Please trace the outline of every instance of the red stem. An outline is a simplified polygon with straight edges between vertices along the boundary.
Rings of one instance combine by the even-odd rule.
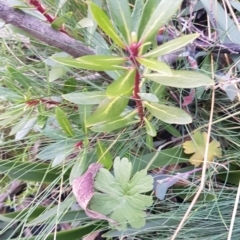
[[[37,10],[44,15],[49,23],[51,23],[57,18],[52,17],[51,15],[47,13],[47,11],[43,5],[40,5],[42,4],[38,1],[40,0],[29,0],[29,4],[30,4],[36,7]],[[60,31],[65,33],[68,34],[65,30],[63,26],[60,29]]]
[[[138,52],[140,44],[138,43],[133,43],[129,48],[128,50],[130,55],[130,58],[129,58],[132,63],[132,67],[136,68],[135,80],[134,84],[134,88],[133,97],[136,103],[137,107],[138,114],[140,118],[140,122],[142,126],[143,123],[144,113],[143,105],[141,99],[138,94],[140,91],[140,74],[138,68],[139,70],[139,64],[136,60],[135,58],[138,56]]]
[[[140,118],[140,122],[141,124],[143,123],[144,113],[143,107],[141,99],[138,94],[140,91],[140,75],[138,69],[136,69],[135,81],[134,86],[134,91],[133,96],[137,106],[138,114]]]

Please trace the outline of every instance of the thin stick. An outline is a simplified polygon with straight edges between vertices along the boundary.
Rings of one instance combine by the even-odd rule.
[[[235,219],[237,212],[239,200],[240,194],[240,179],[239,182],[238,189],[235,202],[232,216],[231,221],[229,232],[228,236],[228,240],[231,240],[232,238],[232,233],[235,221]]]
[[[230,0],[225,0],[225,2],[227,5],[230,12],[235,23],[238,28],[239,32],[240,30],[240,25],[238,20],[235,14],[229,1]]]
[[[208,129],[207,141],[205,150],[204,157],[202,172],[201,181],[199,188],[194,198],[185,214],[176,230],[173,235],[171,239],[172,240],[174,240],[177,236],[179,232],[183,226],[189,215],[196,202],[205,186],[205,180],[206,172],[208,161],[208,155],[209,143],[211,134],[211,130],[212,126],[213,118],[215,94],[215,89],[213,88],[212,92],[212,96],[211,109],[209,122]],[[214,71],[212,68],[212,73],[213,75]],[[212,67],[213,69],[213,64]],[[212,61],[212,58],[211,59]]]

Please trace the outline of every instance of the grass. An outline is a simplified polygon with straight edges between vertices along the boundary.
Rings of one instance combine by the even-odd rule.
[[[41,225],[34,239],[44,239],[48,234],[50,239],[64,239],[63,231],[70,231],[73,240],[97,230],[104,231],[107,238],[130,239],[171,239],[176,233],[176,239],[239,239],[240,218],[234,205],[238,199],[238,193],[240,176],[239,159],[239,130],[240,126],[239,117],[239,91],[233,102],[229,99],[226,93],[218,87],[213,95],[213,89],[204,90],[200,95],[201,89],[197,89],[194,102],[186,107],[194,119],[192,124],[177,128],[181,135],[191,136],[191,132],[196,129],[208,132],[208,136],[220,141],[223,152],[222,158],[215,160],[208,169],[203,163],[203,172],[194,174],[183,184],[177,184],[169,189],[165,199],[161,201],[154,196],[154,204],[148,211],[146,227],[139,230],[128,229],[124,232],[119,232],[108,226],[105,222],[90,220],[76,204],[67,180],[75,161],[79,161],[82,156],[81,151],[77,151],[61,165],[54,168],[55,180],[51,182],[34,182],[34,175],[30,176],[32,180],[21,178],[24,187],[17,193],[11,194],[2,202],[4,206],[1,210],[4,215],[0,216],[0,236],[4,239],[28,239],[25,234],[34,235],[37,228],[31,229]],[[13,179],[8,177],[9,171],[19,170],[15,163],[30,163],[26,171],[45,161],[36,156],[46,147],[54,143],[63,143],[62,148],[67,145],[65,135],[58,129],[54,118],[55,114],[53,108],[44,106],[40,110],[43,117],[50,117],[46,128],[41,128],[41,122],[20,141],[14,141],[14,135],[9,136],[10,130],[27,114],[35,115],[37,110],[27,111],[22,104],[13,103],[2,99],[0,103],[0,110],[2,114],[17,108],[22,109],[22,115],[14,119],[15,113],[6,118],[6,124],[0,119],[1,148],[0,153],[2,161],[6,160],[15,164],[0,176],[0,194],[6,192],[6,188],[12,183]],[[6,38],[1,38],[1,67],[0,86],[10,86],[11,81],[3,66],[13,66],[28,77],[38,83],[36,87],[41,97],[58,96],[62,94],[66,79],[73,76],[76,80],[85,76],[88,72],[72,69],[65,75],[53,82],[47,81],[50,67],[45,65],[44,61],[57,51],[36,40],[25,43],[14,35],[14,40]],[[96,153],[96,140],[100,139],[108,146],[113,157],[122,156],[133,157],[137,161],[141,161],[142,156],[151,153],[155,153],[157,149],[149,149],[146,144],[144,129],[129,127],[119,132],[107,135],[101,134],[95,134],[90,139],[90,144],[87,150],[90,162],[95,160],[91,153]],[[206,50],[204,59],[206,64],[202,68],[208,74],[214,76],[216,64],[219,70],[226,73],[234,64],[238,65],[238,60],[231,60],[231,54],[227,56],[220,53],[214,54]],[[235,29],[230,32],[215,32],[221,40],[226,33],[233,42],[238,44],[236,18],[238,11],[227,13],[226,7],[229,2],[225,0],[214,7],[223,9],[224,16],[215,17],[221,27],[225,22],[218,20],[229,16],[233,21],[227,26]],[[75,23],[86,16],[86,5],[80,1],[66,1],[59,11],[59,15],[77,9],[68,25],[72,30]],[[168,175],[181,171],[193,169],[187,160],[183,163],[176,159],[174,164],[162,166],[155,163],[155,171],[164,170]],[[76,81],[76,89],[80,91],[87,89],[91,91],[105,89],[108,84],[106,79],[99,79],[95,81]],[[164,92],[164,101],[177,105],[172,93],[180,99],[188,94],[187,90],[167,88]],[[164,137],[169,134],[164,125],[159,121],[154,121],[155,126],[159,129],[158,136],[154,141],[169,141],[169,137]],[[64,103],[59,105],[65,110],[70,121],[77,126],[79,121],[75,110]],[[56,1],[43,1],[44,5],[53,13],[60,2]],[[174,67],[181,69],[188,68],[186,61]],[[165,147],[166,149],[184,142],[186,138],[181,138],[178,142]],[[172,22],[167,28],[178,31],[177,26]],[[204,7],[207,11],[209,19],[209,6],[206,1],[202,1]],[[49,165],[49,160],[54,158],[60,149],[55,149],[52,153],[53,157],[46,161]],[[78,131],[75,140],[83,139],[83,134]],[[212,32],[210,21],[206,31]],[[44,173],[50,173],[50,164]],[[62,232],[57,232],[57,225],[61,227]],[[238,77],[238,68],[233,69]],[[14,213],[9,213],[9,208],[14,209]],[[17,83],[15,87],[22,89]]]

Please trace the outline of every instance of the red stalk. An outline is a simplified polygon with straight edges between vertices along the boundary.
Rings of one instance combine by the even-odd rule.
[[[140,122],[141,124],[143,123],[144,113],[143,107],[141,99],[138,94],[140,91],[140,75],[138,69],[137,69],[135,77],[134,90],[133,96],[137,106],[138,114],[140,118]]]
[[[136,103],[137,107],[138,114],[140,118],[140,122],[142,125],[144,116],[144,111],[141,99],[138,94],[140,91],[140,74],[138,68],[139,70],[139,65],[135,58],[136,57],[138,56],[138,52],[140,44],[138,43],[133,43],[129,48],[128,50],[130,54],[130,59],[134,68],[136,68],[135,80],[134,84],[134,88],[133,97]]]
[[[47,11],[43,5],[38,1],[40,0],[29,0],[29,4],[33,5],[38,11],[44,15],[49,23],[51,23],[57,18],[52,17],[51,15],[47,13]],[[68,34],[65,30],[63,26],[62,26],[60,30],[62,32]]]

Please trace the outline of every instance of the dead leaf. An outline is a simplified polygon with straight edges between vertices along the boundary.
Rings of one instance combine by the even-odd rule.
[[[74,194],[80,207],[84,210],[87,216],[94,219],[101,219],[109,221],[110,223],[117,224],[116,222],[102,214],[95,211],[89,209],[88,206],[94,194],[94,179],[99,170],[103,165],[98,163],[94,163],[89,166],[89,167],[87,171],[81,176],[73,180],[72,187],[73,194]]]
[[[193,154],[189,160],[191,164],[197,167],[203,162],[207,140],[207,133],[205,132],[195,131],[193,134],[193,140],[191,141],[187,141],[183,144],[184,152],[187,154]],[[209,143],[208,156],[207,160],[209,163],[213,161],[214,157],[221,157],[222,155],[222,150],[219,142],[215,140],[213,140]]]
[[[190,105],[193,101],[195,97],[195,89],[191,89],[191,90],[188,96],[183,97],[183,101],[182,106],[184,107]]]

